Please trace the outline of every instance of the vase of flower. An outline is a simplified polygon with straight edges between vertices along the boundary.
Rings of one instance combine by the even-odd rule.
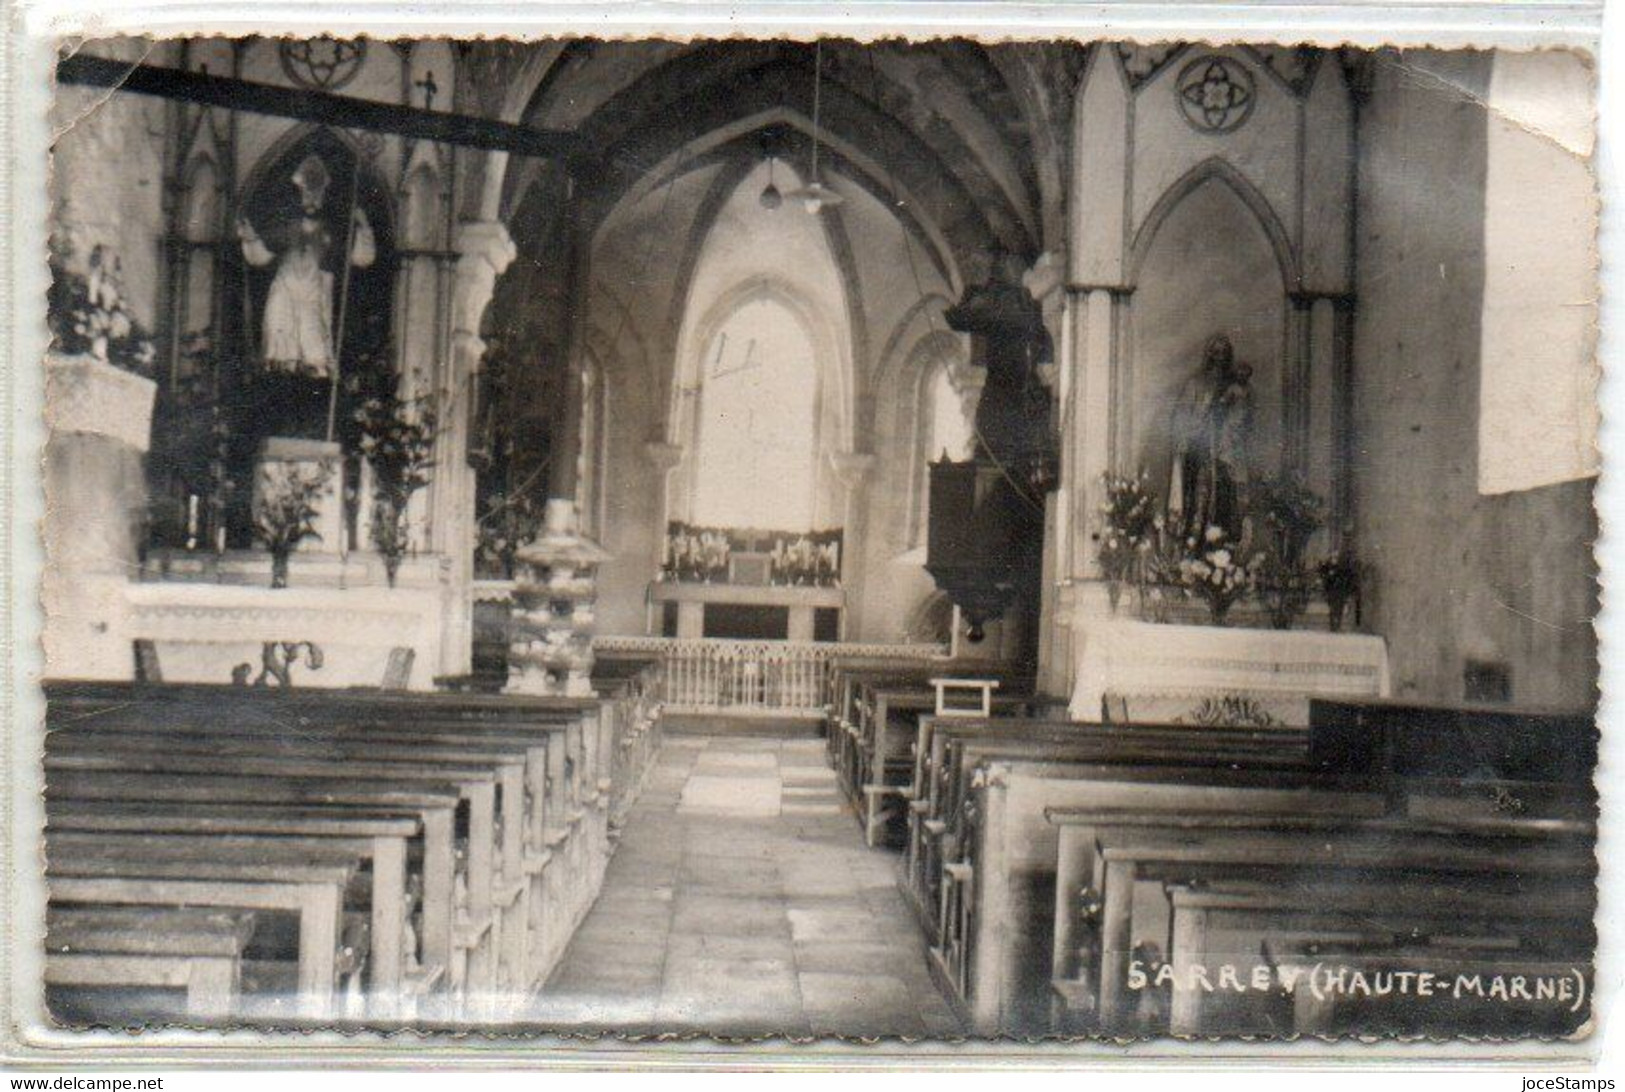
[[[394,587],[402,561],[410,545],[409,507],[412,496],[429,484],[438,427],[437,400],[432,396],[404,399],[395,393],[367,399],[354,415],[361,432],[360,450],[372,467],[375,491],[375,508],[371,528],[373,544],[383,559],[388,586]]]
[[[271,587],[279,589],[288,587],[289,559],[301,542],[311,538],[320,539],[316,526],[321,510],[321,501],[328,488],[334,469],[332,462],[324,461],[313,464],[290,460],[262,466],[265,484],[255,501],[254,516],[256,528],[272,558]]]
[[[1206,528],[1202,535],[1187,540],[1188,555],[1179,565],[1179,580],[1187,595],[1203,601],[1208,608],[1212,623],[1216,626],[1225,626],[1230,609],[1253,589],[1262,557],[1256,554],[1244,560],[1240,546],[1232,541],[1224,528],[1214,525]]]
[[[271,588],[276,589],[282,589],[288,587],[289,565],[291,549],[272,549],[271,556],[272,565],[271,578]]]
[[[1118,610],[1125,581],[1131,578],[1142,550],[1150,539],[1155,518],[1156,503],[1147,486],[1148,476],[1143,472],[1136,478],[1107,473],[1102,479],[1103,498],[1098,508],[1099,530],[1096,536],[1098,561],[1106,584],[1110,608],[1114,616]]]

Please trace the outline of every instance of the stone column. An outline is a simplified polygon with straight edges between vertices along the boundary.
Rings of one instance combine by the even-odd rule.
[[[1064,631],[1058,623],[1058,595],[1063,548],[1062,540],[1070,499],[1064,484],[1046,495],[1040,592],[1037,664],[1039,690],[1047,694],[1060,695],[1065,685],[1065,662]],[[1040,368],[1040,379],[1051,393],[1053,411],[1052,428],[1058,437],[1068,418],[1065,400],[1071,348],[1067,325],[1068,300],[1065,290],[1066,254],[1049,252],[1041,256],[1023,278],[1025,287],[1040,305],[1045,325],[1055,349],[1055,361]]]
[[[1305,379],[1303,418],[1305,433],[1303,470],[1308,487],[1327,501],[1327,546],[1339,545],[1347,516],[1348,481],[1344,440],[1348,426],[1347,321],[1351,309],[1347,296],[1318,293],[1308,301],[1306,318]]]
[[[505,225],[494,220],[462,223],[454,244],[458,255],[451,301],[451,359],[440,413],[441,431],[436,443],[436,467],[431,499],[432,548],[444,558],[446,581],[442,610],[440,675],[460,675],[471,669],[473,552],[475,536],[475,477],[467,461],[472,404],[485,344],[479,334],[497,280],[518,254]]]
[[[1284,367],[1281,419],[1283,461],[1281,472],[1308,481],[1309,414],[1314,385],[1312,377],[1311,318],[1315,297],[1302,293],[1291,293],[1288,298],[1287,323],[1287,351]]]
[[[130,679],[134,660],[128,628],[125,590],[137,566],[139,535],[147,504],[144,458],[149,446],[151,413],[156,391],[155,383],[88,356],[66,357],[53,353],[46,358],[44,482],[48,498],[43,525],[46,564],[43,579],[45,674],[57,678]]]
[[[565,368],[561,412],[553,433],[548,494],[549,502],[568,501],[573,508],[577,498],[584,410],[584,392],[583,375],[587,288],[590,275],[590,239],[586,238],[587,220],[573,180],[563,219],[566,226],[565,252],[559,257],[568,272],[568,329],[563,362]]]
[[[838,479],[846,489],[841,564],[841,581],[845,588],[861,589],[863,577],[862,552],[864,512],[863,492],[876,462],[876,455],[864,452],[831,452],[830,457],[831,465]],[[861,610],[861,596],[847,595],[842,622],[842,636],[859,628],[862,619],[851,616],[855,604]]]
[[[645,444],[644,453],[658,477],[656,485],[656,501],[653,513],[656,523],[655,548],[653,560],[654,566],[653,572],[657,573],[664,567],[668,525],[670,517],[669,509],[670,472],[681,464],[685,450],[682,445],[661,441],[650,441]]]
[[[1129,290],[1115,286],[1073,285],[1068,287],[1063,336],[1068,362],[1062,376],[1062,490],[1066,496],[1066,521],[1057,534],[1057,567],[1062,576],[1056,600],[1057,623],[1068,632],[1057,635],[1053,676],[1047,682],[1059,694],[1069,693],[1075,681],[1076,664],[1091,621],[1105,621],[1111,613],[1107,592],[1101,581],[1094,540],[1096,510],[1101,502],[1102,477],[1116,464],[1118,448],[1127,442],[1126,429],[1117,418],[1124,400],[1120,330]]]

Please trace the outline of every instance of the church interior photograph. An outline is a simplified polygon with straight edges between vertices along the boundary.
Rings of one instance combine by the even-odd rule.
[[[44,374],[44,819],[42,1009],[60,1030],[401,1027],[749,1038],[1567,1037],[1594,1024],[1598,707],[1595,68],[1584,54],[1120,41],[197,38],[78,40],[55,56]]]

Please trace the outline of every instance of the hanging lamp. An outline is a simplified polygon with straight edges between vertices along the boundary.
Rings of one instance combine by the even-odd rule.
[[[821,58],[822,44],[820,40],[815,45],[814,99],[812,123],[812,143],[811,162],[808,184],[791,192],[788,196],[800,202],[808,214],[817,215],[825,208],[837,206],[844,200],[838,192],[822,184],[819,178],[818,163],[820,140],[821,96]]]
[[[775,210],[782,206],[783,196],[781,192],[776,186],[774,179],[774,170],[776,163],[776,157],[769,155],[769,181],[760,195],[759,200],[762,207],[769,210]]]

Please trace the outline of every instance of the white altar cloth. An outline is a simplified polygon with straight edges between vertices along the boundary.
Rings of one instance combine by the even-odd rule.
[[[1077,720],[1098,720],[1104,715],[1134,721],[1206,722],[1217,704],[1229,700],[1260,711],[1276,724],[1307,725],[1309,697],[1377,698],[1389,695],[1390,681],[1386,643],[1372,635],[1295,630],[1288,631],[1160,624],[1114,619],[1092,619],[1077,631],[1077,677],[1069,712]]]

